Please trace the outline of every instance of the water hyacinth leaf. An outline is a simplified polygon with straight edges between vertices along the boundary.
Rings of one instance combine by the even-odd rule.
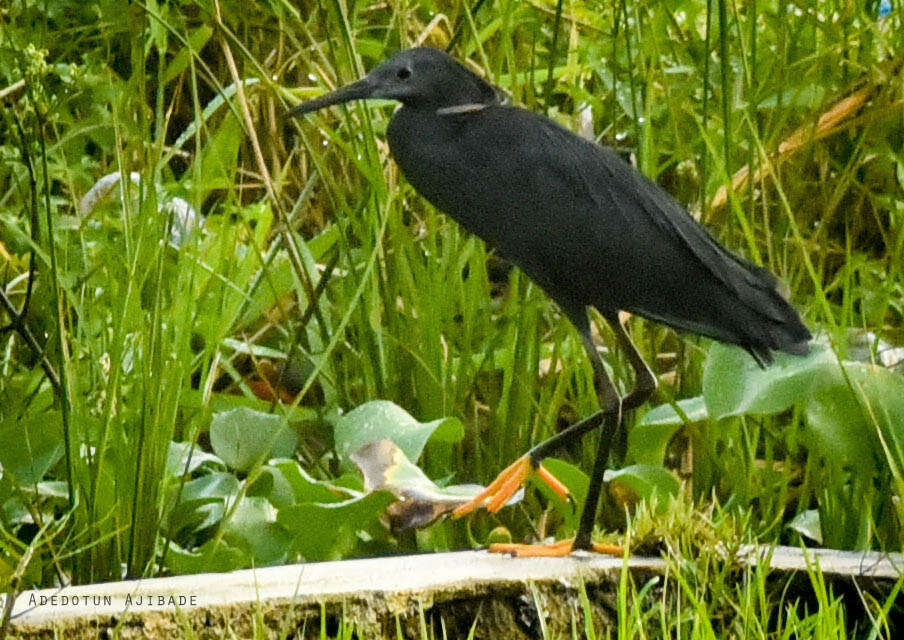
[[[182,501],[188,501],[201,498],[212,497],[226,499],[238,494],[239,482],[235,475],[225,472],[215,472],[200,476],[185,483],[182,488],[180,496]]]
[[[685,424],[685,420],[672,404],[664,404],[656,407],[646,413],[640,421],[628,432],[628,459],[639,464],[663,465],[667,446],[674,434]],[[708,413],[703,395],[681,400],[676,403],[691,423],[702,422],[708,419]]]
[[[239,492],[239,481],[232,473],[216,472],[201,476],[185,483],[180,492],[178,487],[172,488],[172,501],[178,494],[179,502],[166,515],[166,528],[174,538],[181,531],[197,532],[217,524],[222,518],[229,502]]]
[[[335,445],[344,469],[348,470],[354,468],[349,456],[366,444],[386,438],[394,442],[404,453],[408,460],[414,461],[418,460],[428,440],[432,437],[439,441],[453,443],[460,441],[464,434],[464,427],[458,418],[445,418],[423,423],[417,421],[401,407],[389,401],[375,400],[364,404],[337,419],[334,427]]]
[[[874,437],[871,433],[860,406],[856,399],[849,389],[841,385],[837,385],[819,391],[811,396],[806,404],[805,419],[808,436],[807,442],[812,452],[831,462],[833,466],[843,467],[853,464],[860,472],[871,473],[873,466]]]
[[[277,522],[293,535],[291,551],[298,554],[306,561],[337,559],[349,553],[357,546],[360,532],[365,532],[370,538],[386,530],[380,519],[383,512],[396,498],[388,491],[378,491],[344,501],[330,504],[304,503],[281,509],[277,516]]]
[[[62,456],[64,451],[64,443],[59,412],[52,410],[36,415],[29,414],[19,419],[9,419],[0,423],[0,468],[22,485],[34,485],[43,480],[45,475]]]
[[[248,489],[247,495],[265,497],[278,509],[304,502],[328,503],[341,501],[349,497],[349,491],[312,478],[295,460],[279,459],[261,467],[258,477]]]
[[[360,470],[364,478],[364,487],[367,492],[383,490],[391,492],[398,500],[387,507],[391,530],[398,531],[426,527],[438,518],[474,498],[484,487],[472,484],[440,487],[427,477],[422,470],[411,462],[394,442],[385,438],[365,445],[350,455],[351,459]],[[524,492],[519,492],[508,504],[515,503]]]
[[[171,539],[180,540],[198,533],[217,525],[222,518],[226,511],[224,501],[219,498],[210,497],[181,502],[167,514],[164,527]]]
[[[824,345],[815,342],[809,355],[803,357],[774,352],[775,362],[766,369],[760,368],[749,355],[740,348],[716,343],[711,346],[704,367],[702,384],[705,403],[710,417],[715,420],[727,417],[751,414],[774,414],[788,409],[796,402],[808,396],[812,391],[832,382],[839,376],[838,362],[832,351]]]
[[[361,475],[357,469],[344,473],[330,480],[330,487],[340,491],[344,491],[351,497],[362,494],[364,489]],[[342,500],[347,499],[345,496]]]
[[[222,460],[216,456],[205,451],[199,446],[190,442],[171,441],[167,452],[166,471],[167,477],[180,477],[184,474],[191,474],[206,462],[216,467],[226,466]]]
[[[231,514],[224,531],[224,540],[236,547],[245,550],[253,560],[255,566],[270,565],[286,562],[292,537],[284,528],[276,523],[277,511],[264,497],[244,497]]]
[[[666,468],[656,465],[636,464],[617,470],[607,470],[603,479],[608,483],[608,490],[619,505],[631,507],[642,501],[649,500],[655,493],[659,499],[659,508],[664,509],[666,502],[664,498],[677,495],[679,488],[678,482]]]
[[[216,572],[226,572],[245,567],[251,564],[247,553],[240,549],[230,545],[222,539],[213,539],[208,541],[195,551],[186,550],[174,542],[170,541],[165,560],[165,564],[169,571],[175,574],[194,574]]]
[[[214,414],[211,422],[210,433],[211,446],[215,454],[221,458],[229,468],[242,472],[248,471],[268,458],[277,457],[287,457],[292,454],[297,443],[297,435],[289,425],[285,418],[247,408],[239,408]]]
[[[647,412],[639,422],[637,426],[661,427],[680,426],[685,424],[685,420],[676,410],[672,404],[664,404],[656,407]],[[701,422],[708,419],[708,411],[703,396],[695,396],[695,397],[683,399],[676,402],[681,411],[686,415],[689,422]]]
[[[821,455],[839,465],[849,465],[863,473],[869,473],[877,460],[891,456],[889,463],[901,469],[904,457],[904,379],[881,367],[859,363],[845,363],[846,380],[840,376],[836,384],[827,387],[812,395],[807,402],[805,416],[807,428],[812,445]]]

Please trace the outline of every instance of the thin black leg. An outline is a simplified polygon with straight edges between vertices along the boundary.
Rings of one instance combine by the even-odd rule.
[[[657,380],[651,369],[638,351],[615,313],[604,314],[605,318],[615,333],[620,347],[625,351],[635,376],[634,389],[622,399],[622,411],[634,409],[645,403],[650,397],[657,387]]]
[[[572,319],[579,332],[588,354],[594,373],[594,383],[601,402],[602,409],[533,447],[528,453],[536,466],[546,457],[572,441],[599,426],[607,414],[614,414],[620,402],[622,412],[627,411],[643,405],[658,385],[654,375],[636,349],[615,315],[605,315],[606,320],[611,324],[619,343],[626,351],[631,365],[635,372],[635,388],[620,400],[617,391],[606,372],[590,333],[589,322],[580,323],[576,317]]]
[[[536,467],[544,458],[563,447],[569,442],[584,435],[598,426],[605,416],[607,412],[604,410],[600,410],[588,417],[570,426],[546,440],[538,444],[527,452]]]
[[[587,495],[583,505],[578,529],[571,549],[589,550],[592,546],[591,537],[613,439],[621,431],[624,412],[635,408],[646,402],[657,386],[656,378],[630,339],[615,313],[603,314],[615,333],[618,343],[625,351],[635,375],[635,385],[631,392],[622,399],[606,371],[592,336],[586,310],[568,314],[578,330],[588,354],[594,371],[594,383],[601,402],[602,409],[532,448],[528,453],[534,467],[538,466],[545,457],[574,439],[579,438],[592,429],[599,427],[599,441]]]
[[[615,313],[604,315],[616,334],[619,344],[626,352],[635,375],[634,389],[625,398],[620,398],[604,367],[589,330],[589,321],[581,331],[581,336],[593,365],[596,384],[603,410],[563,432],[575,430],[573,437],[577,436],[577,428],[592,422],[595,416],[600,425],[598,447],[588,489],[588,493],[583,506],[579,525],[572,548],[586,550],[592,547],[592,534],[613,438],[620,434],[623,429],[623,412],[643,404],[655,390],[656,378],[628,336]]]
[[[599,433],[598,446],[587,494],[582,510],[578,528],[572,548],[576,550],[590,550],[592,543],[592,533],[603,485],[603,479],[608,463],[609,454],[613,436],[617,432],[622,417],[620,409],[616,408],[615,412],[606,412]]]
[[[583,505],[578,529],[572,546],[572,550],[589,550],[592,545],[592,534],[603,483],[603,479],[607,465],[613,436],[618,432],[621,422],[621,400],[616,388],[607,373],[592,337],[588,320],[580,332],[594,371],[594,381],[603,409],[595,415],[600,415],[599,424],[599,441],[587,494]]]

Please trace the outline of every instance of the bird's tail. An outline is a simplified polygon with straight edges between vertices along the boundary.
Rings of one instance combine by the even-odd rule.
[[[762,368],[773,362],[772,351],[779,351],[802,356],[809,353],[812,334],[804,324],[798,312],[779,291],[779,283],[771,273],[760,267],[749,264],[745,264],[753,277],[748,282],[748,291],[741,294],[743,305],[755,312],[742,314],[746,319],[745,326],[738,326],[738,335],[743,337],[736,342],[748,351]]]

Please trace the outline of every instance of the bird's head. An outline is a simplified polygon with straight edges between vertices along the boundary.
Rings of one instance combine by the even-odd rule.
[[[418,47],[399,52],[382,63],[360,80],[320,97],[298,105],[289,111],[289,115],[296,116],[311,112],[325,107],[358,99],[377,98],[398,100],[408,107],[420,109],[446,109],[472,105],[486,105],[499,103],[502,97],[497,89],[441,50],[425,47]]]

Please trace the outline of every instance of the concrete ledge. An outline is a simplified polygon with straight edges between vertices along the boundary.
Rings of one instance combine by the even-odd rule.
[[[318,617],[325,612],[341,612],[367,630],[366,637],[377,637],[394,632],[398,617],[417,617],[419,612],[454,602],[469,602],[480,610],[489,608],[501,627],[513,633],[500,636],[499,628],[485,637],[523,637],[495,604],[524,597],[534,587],[544,587],[548,593],[576,592],[581,583],[615,595],[625,560],[595,555],[560,558],[513,558],[480,551],[467,551],[281,566],[216,574],[160,578],[24,592],[15,600],[11,632],[13,637],[53,637],[65,632],[67,639],[104,637],[115,629],[123,637],[180,637],[190,630],[198,637],[219,637],[226,628],[243,637],[257,624],[289,625],[298,638],[319,629]],[[768,557],[770,566],[778,572],[806,571],[808,564],[819,566],[823,573],[891,583],[904,573],[904,558],[899,554],[857,553],[822,550],[808,551],[806,559],[798,548],[781,547],[773,549],[747,549],[741,554],[742,562],[753,564]],[[643,581],[663,572],[667,563],[659,558],[629,557],[626,565],[636,580]]]

